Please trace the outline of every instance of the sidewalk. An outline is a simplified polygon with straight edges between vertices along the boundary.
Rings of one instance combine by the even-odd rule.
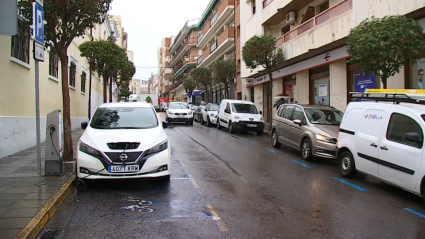
[[[67,163],[65,166],[65,175],[61,177],[43,177],[43,186],[37,187],[37,159],[36,146],[30,148],[9,156],[0,159],[0,237],[4,239],[13,238],[25,227],[46,204],[49,200],[65,183],[73,175],[74,163]],[[80,129],[72,132],[74,151],[75,156],[77,142],[84,131]],[[44,165],[45,143],[41,143],[42,173],[44,175]]]

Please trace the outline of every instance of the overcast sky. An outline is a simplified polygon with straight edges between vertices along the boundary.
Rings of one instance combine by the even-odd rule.
[[[163,37],[169,37],[172,35],[176,36],[185,24],[187,20],[199,19],[206,8],[210,0],[117,0],[113,0],[112,4],[112,8],[109,13],[113,15],[121,15],[124,31],[128,33],[128,50],[134,52],[134,63],[136,67],[136,73],[134,78],[139,79],[146,80],[150,77],[151,73],[156,74],[158,71],[158,65],[157,50],[161,45]]]

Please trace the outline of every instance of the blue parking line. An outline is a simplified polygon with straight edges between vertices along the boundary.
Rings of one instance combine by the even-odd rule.
[[[239,137],[237,136],[231,135],[231,137],[233,137],[237,139],[239,139]]]
[[[365,192],[369,191],[368,190],[354,184],[340,178],[336,177],[332,177],[332,179],[334,179],[338,181],[354,188],[361,191]]]
[[[425,215],[418,212],[412,209],[408,208],[404,208],[404,210],[412,213],[424,219],[425,219]]]
[[[245,141],[248,143],[252,145],[255,145],[255,142],[251,141]]]
[[[279,153],[274,150],[267,148],[266,149],[266,150],[272,153],[277,154]]]
[[[302,166],[310,169],[314,169],[315,168],[309,165],[294,159],[291,159],[291,161],[298,164]]]

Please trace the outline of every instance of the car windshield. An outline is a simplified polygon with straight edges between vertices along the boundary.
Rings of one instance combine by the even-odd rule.
[[[218,111],[219,107],[217,104],[211,104],[209,108],[209,111]]]
[[[308,119],[312,124],[335,125],[340,125],[343,115],[343,113],[337,110],[325,109],[312,109],[306,108],[308,109],[305,109]]]
[[[258,114],[258,111],[255,105],[251,104],[237,103],[233,103],[232,106],[232,111],[236,113],[243,113],[254,114]]]
[[[90,125],[92,128],[99,129],[144,129],[156,127],[158,124],[158,122],[155,111],[150,107],[112,107],[110,108],[98,108],[94,114]]]
[[[187,103],[171,103],[169,107],[171,109],[189,109],[189,107]]]

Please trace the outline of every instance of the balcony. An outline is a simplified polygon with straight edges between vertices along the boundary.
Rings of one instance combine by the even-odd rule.
[[[170,66],[173,67],[181,58],[184,55],[193,47],[198,43],[198,38],[196,37],[192,38],[186,38],[182,44],[177,50],[173,56],[171,60],[171,62]]]
[[[171,68],[165,68],[164,73],[167,74],[171,74],[172,70]]]
[[[287,60],[305,53],[311,49],[315,49],[331,43],[335,41],[348,36],[351,27],[346,27],[352,25],[352,0],[345,0],[317,15],[309,20],[276,40],[276,45],[284,47],[285,57]]]
[[[197,60],[197,64],[199,65],[203,60],[203,55],[200,55]]]
[[[222,0],[222,1],[218,7],[218,10],[211,20],[206,21],[203,25],[204,25],[203,30],[203,35],[202,39],[199,39],[198,47],[203,48],[214,35],[215,33],[223,23],[225,19],[227,19],[230,15],[234,14],[234,7],[235,3],[234,0]]]
[[[263,4],[263,9],[267,7],[273,0],[263,0],[262,6]]]
[[[235,28],[233,27],[227,27],[218,37],[216,41],[213,44],[203,51],[203,57],[202,55],[203,60],[202,62],[198,63],[198,67],[206,67],[230,50],[233,49],[234,45],[234,34]]]
[[[196,61],[195,57],[184,57],[184,59],[177,64],[174,68],[173,74],[170,79],[171,80],[175,79],[184,73],[186,69],[191,67],[195,67],[196,65],[197,59]]]

